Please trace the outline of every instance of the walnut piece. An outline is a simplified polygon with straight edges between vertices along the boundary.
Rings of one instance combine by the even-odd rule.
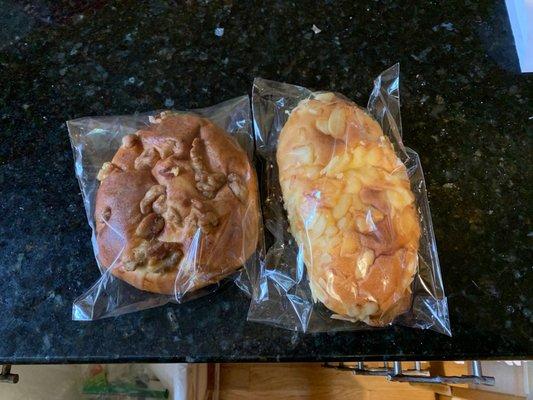
[[[136,269],[139,264],[136,260],[123,260],[123,268],[127,271],[133,271]]]
[[[167,138],[167,139],[160,143],[157,150],[161,159],[165,159],[173,155],[173,150],[175,142],[173,138]]]
[[[204,211],[205,209],[205,205],[200,200],[196,199],[191,199],[190,202],[190,206],[194,209],[198,211]]]
[[[146,262],[147,257],[147,253],[148,241],[143,241],[136,247],[128,247],[124,252],[121,258],[123,264],[123,268],[128,271],[133,271],[142,264]]]
[[[166,223],[170,223],[177,227],[177,226],[181,226],[182,222],[182,218],[179,212],[174,207],[168,206],[165,213],[164,212],[164,216]]]
[[[165,271],[172,268],[177,267],[177,265],[181,260],[183,256],[183,252],[180,250],[175,250],[175,251],[171,253],[169,257],[165,258],[161,264],[161,265]]]
[[[179,166],[177,164],[178,160],[175,156],[171,156],[169,157],[168,157],[158,164],[158,168],[159,170],[157,171],[159,175],[169,178],[173,178],[179,174],[180,170]]]
[[[215,197],[218,191],[226,182],[226,177],[224,174],[216,172],[211,174],[207,173],[201,172],[199,173],[195,173],[196,187],[206,198],[211,199]]]
[[[156,163],[159,157],[157,152],[154,148],[145,149],[135,160],[134,165],[136,170],[148,169],[153,167]]]
[[[166,257],[168,253],[168,246],[166,242],[156,241],[154,241],[147,249],[147,256],[154,260],[160,260]]]
[[[246,202],[248,195],[248,191],[245,185],[242,180],[238,175],[234,173],[230,173],[228,176],[228,185],[230,189],[233,193],[242,203]]]
[[[200,201],[196,199],[191,199],[192,208],[191,212],[193,216],[193,220],[195,220],[197,224],[204,233],[211,233],[219,224],[219,219],[217,215],[213,210],[209,210],[205,204]]]
[[[174,142],[173,151],[175,157],[182,158],[187,156],[187,144],[183,139],[179,139]]]
[[[161,215],[166,211],[166,199],[167,199],[165,194],[162,194],[153,202],[152,207],[153,211],[158,214]]]
[[[126,249],[122,257],[123,268],[129,272],[141,267],[146,267],[152,272],[160,273],[165,272],[177,266],[183,256],[183,253],[177,244],[173,243],[161,242],[157,240],[142,240],[137,246]]]
[[[136,145],[139,141],[139,139],[137,135],[133,134],[131,134],[124,136],[122,139],[122,146],[126,148],[130,148]]]
[[[112,162],[104,162],[100,170],[97,175],[97,180],[102,181],[107,178],[116,167]]]
[[[149,116],[149,122],[153,124],[157,124],[161,123],[161,121],[168,117],[176,113],[171,112],[173,111],[165,110],[167,111],[162,111],[161,113],[157,114],[154,116]]]
[[[136,235],[142,238],[149,239],[153,238],[163,230],[165,222],[163,218],[155,213],[151,213],[146,215],[140,223],[135,231]]]
[[[203,146],[202,148],[203,143],[201,139],[195,138],[193,141],[190,153],[192,167],[195,173],[196,188],[207,198],[211,199],[215,197],[218,191],[226,182],[226,177],[223,173],[217,172],[210,173],[207,169],[202,154]]]
[[[180,171],[180,170],[179,166],[177,166],[173,168],[170,171],[174,176],[178,176]]]
[[[174,250],[164,258],[155,260],[154,258],[149,261],[148,267],[152,272],[157,273],[164,273],[168,271],[177,267],[183,256],[183,252],[180,250]]]
[[[219,222],[217,215],[212,211],[209,211],[204,214],[199,216],[198,221],[199,226],[202,230],[203,231],[207,233],[211,232],[218,226]]]
[[[191,162],[193,170],[199,172],[206,171],[206,167],[202,155],[202,140],[199,138],[195,138],[192,143],[192,146],[190,152]]]
[[[140,209],[142,214],[147,214],[151,211],[153,203],[160,198],[160,196],[165,194],[165,187],[161,185],[153,185],[146,193],[144,197],[140,203]],[[164,201],[162,202],[166,201],[166,195]]]
[[[154,241],[146,242],[142,245],[136,248],[134,251],[141,251],[137,255],[137,260],[141,260],[142,263],[147,264],[148,269],[152,272],[160,273],[168,271],[170,269],[175,268],[183,256],[183,253],[177,244],[173,243],[161,242],[156,240]]]

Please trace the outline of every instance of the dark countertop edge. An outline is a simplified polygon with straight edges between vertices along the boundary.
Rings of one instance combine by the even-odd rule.
[[[188,357],[123,357],[115,359],[111,359],[103,357],[97,357],[85,359],[52,357],[48,358],[28,358],[26,357],[15,360],[11,360],[4,358],[0,358],[0,364],[22,365],[35,364],[105,364],[128,363],[266,363],[297,362],[326,362],[379,361],[466,361],[470,360],[491,361],[520,360],[529,360],[533,358],[533,355],[507,356],[500,355],[492,357],[487,357],[480,354],[478,358],[471,355],[465,358],[461,357],[417,356],[413,355],[397,356],[355,356],[321,357],[293,357],[289,356],[277,357],[253,357],[231,360],[225,359],[218,357],[198,357],[191,359]]]

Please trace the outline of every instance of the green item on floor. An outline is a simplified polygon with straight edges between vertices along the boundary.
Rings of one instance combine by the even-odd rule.
[[[120,382],[110,383],[108,382],[105,370],[102,371],[86,380],[82,389],[82,393],[88,395],[123,395],[136,398],[139,397],[150,399],[166,399],[169,395],[168,390],[159,390],[141,387],[133,383],[125,382]]]

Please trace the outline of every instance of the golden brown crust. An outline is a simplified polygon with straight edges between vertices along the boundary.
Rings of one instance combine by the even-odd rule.
[[[170,294],[183,294],[217,282],[240,267],[255,250],[258,241],[259,221],[257,179],[246,154],[231,137],[208,120],[192,115],[163,112],[150,126],[124,138],[112,161],[103,165],[98,175],[101,182],[96,198],[95,217],[99,260],[105,268],[111,267],[114,275],[140,289],[152,292]]]
[[[335,313],[334,318],[354,321],[361,320],[372,325],[385,325],[410,306],[412,281],[417,269],[420,231],[418,216],[406,169],[396,155],[390,142],[384,135],[378,123],[357,106],[330,93],[323,93],[302,102],[292,112],[280,134],[277,153],[280,182],[292,233],[303,251],[313,297]]]

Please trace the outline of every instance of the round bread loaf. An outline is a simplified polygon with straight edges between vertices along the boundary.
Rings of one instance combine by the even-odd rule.
[[[208,120],[194,115],[163,112],[147,127],[122,139],[122,144],[111,161],[103,165],[98,175],[100,183],[96,198],[95,217],[99,261],[117,277],[142,290],[167,294],[183,294],[216,282],[238,269],[254,253],[258,240],[258,225],[259,221],[257,179],[246,154],[228,134]]]
[[[302,101],[291,113],[279,136],[277,155],[280,182],[291,231],[303,253],[313,297],[335,313],[333,318],[355,321],[363,321],[371,325],[381,326],[391,322],[395,317],[409,308],[411,299],[411,285],[418,266],[417,250],[419,245],[420,229],[414,198],[405,166],[396,155],[390,142],[374,119],[354,104],[329,93],[321,93],[310,99]]]

